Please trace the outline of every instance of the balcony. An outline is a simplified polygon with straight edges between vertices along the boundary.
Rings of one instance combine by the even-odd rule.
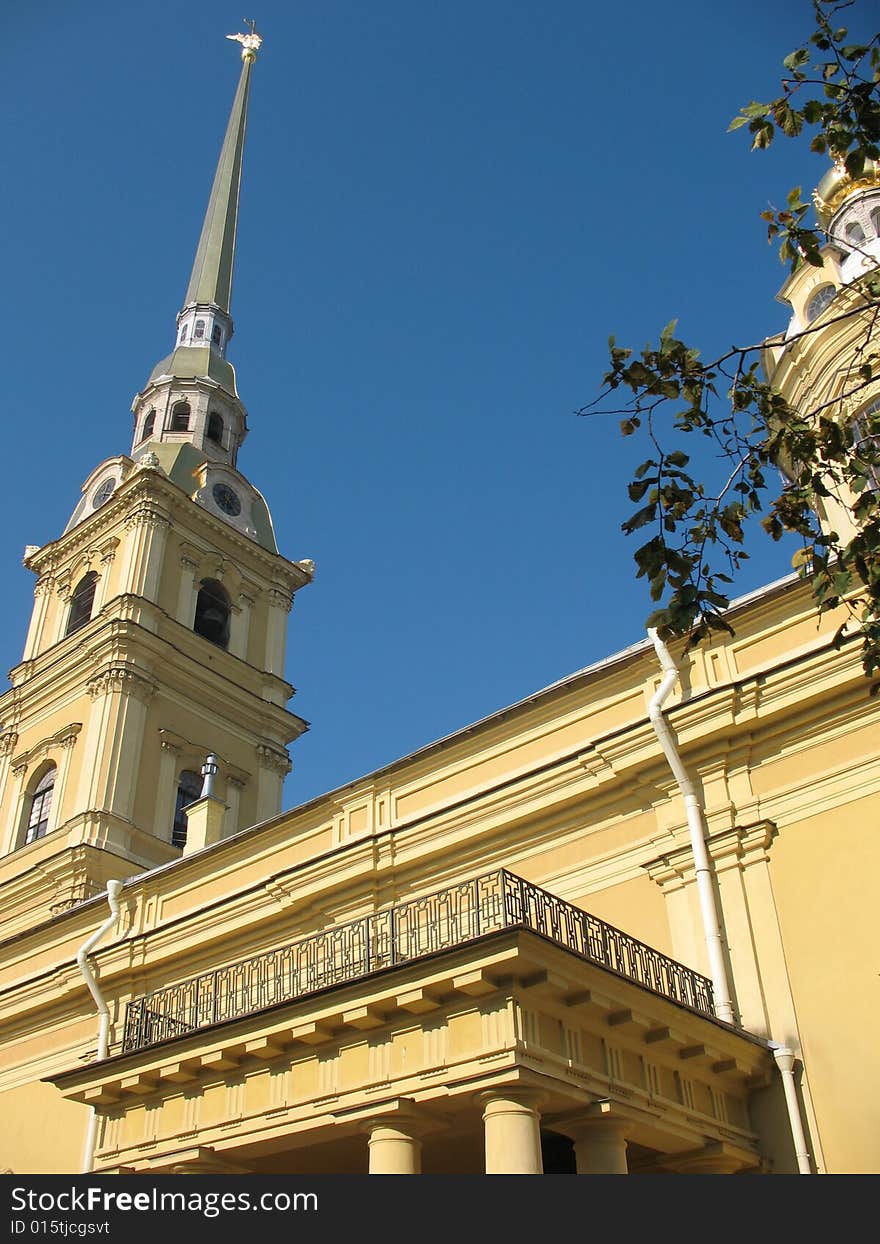
[[[298,940],[289,945],[158,990],[127,1004],[122,1053],[128,1054],[228,1022],[255,1015],[485,939],[507,930],[526,930],[648,990],[706,1016],[714,1016],[711,981],[607,923],[502,869]]]

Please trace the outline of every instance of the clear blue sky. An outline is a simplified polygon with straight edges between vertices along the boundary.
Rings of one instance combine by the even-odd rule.
[[[598,392],[609,336],[640,347],[671,318],[704,354],[779,330],[786,316],[774,297],[785,276],[757,214],[794,184],[814,185],[826,166],[797,143],[750,155],[746,136],[724,132],[741,103],[774,95],[782,57],[813,29],[807,0],[600,4],[577,0],[370,0],[264,0],[255,15],[266,41],[254,75],[233,297],[236,334],[230,350],[252,427],[238,465],[268,498],[282,552],[317,561],[316,582],[299,594],[290,620],[287,675],[298,691],[290,706],[313,725],[294,748],[287,807],[383,765],[642,637],[649,601],[620,528],[639,445],[620,439],[617,419],[579,420],[572,412]],[[5,593],[0,659],[8,669],[20,659],[34,580],[19,564],[24,546],[59,536],[94,465],[131,445],[130,400],[170,346],[239,69],[238,48],[223,37],[242,28],[240,5],[50,1],[9,10],[4,25],[4,292],[5,520],[0,527],[0,574]],[[788,573],[791,554],[758,534],[741,592]]]

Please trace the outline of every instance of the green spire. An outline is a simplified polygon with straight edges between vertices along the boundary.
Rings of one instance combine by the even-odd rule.
[[[243,49],[243,65],[215,176],[184,304],[214,304],[229,315],[240,185],[251,72],[255,54]]]

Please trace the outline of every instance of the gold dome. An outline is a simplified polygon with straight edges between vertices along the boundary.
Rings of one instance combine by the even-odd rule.
[[[823,176],[813,195],[814,204],[821,224],[827,226],[831,218],[843,202],[849,195],[872,186],[880,185],[880,162],[867,159],[861,177],[852,180],[842,161],[836,162]]]

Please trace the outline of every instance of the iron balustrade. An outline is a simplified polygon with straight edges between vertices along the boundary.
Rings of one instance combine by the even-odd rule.
[[[289,945],[154,991],[127,1004],[122,1053],[131,1052],[217,1024],[250,1015],[486,937],[504,929],[525,929],[672,1000],[709,1015],[714,1015],[711,981],[589,913],[504,870],[499,870],[295,941]]]

